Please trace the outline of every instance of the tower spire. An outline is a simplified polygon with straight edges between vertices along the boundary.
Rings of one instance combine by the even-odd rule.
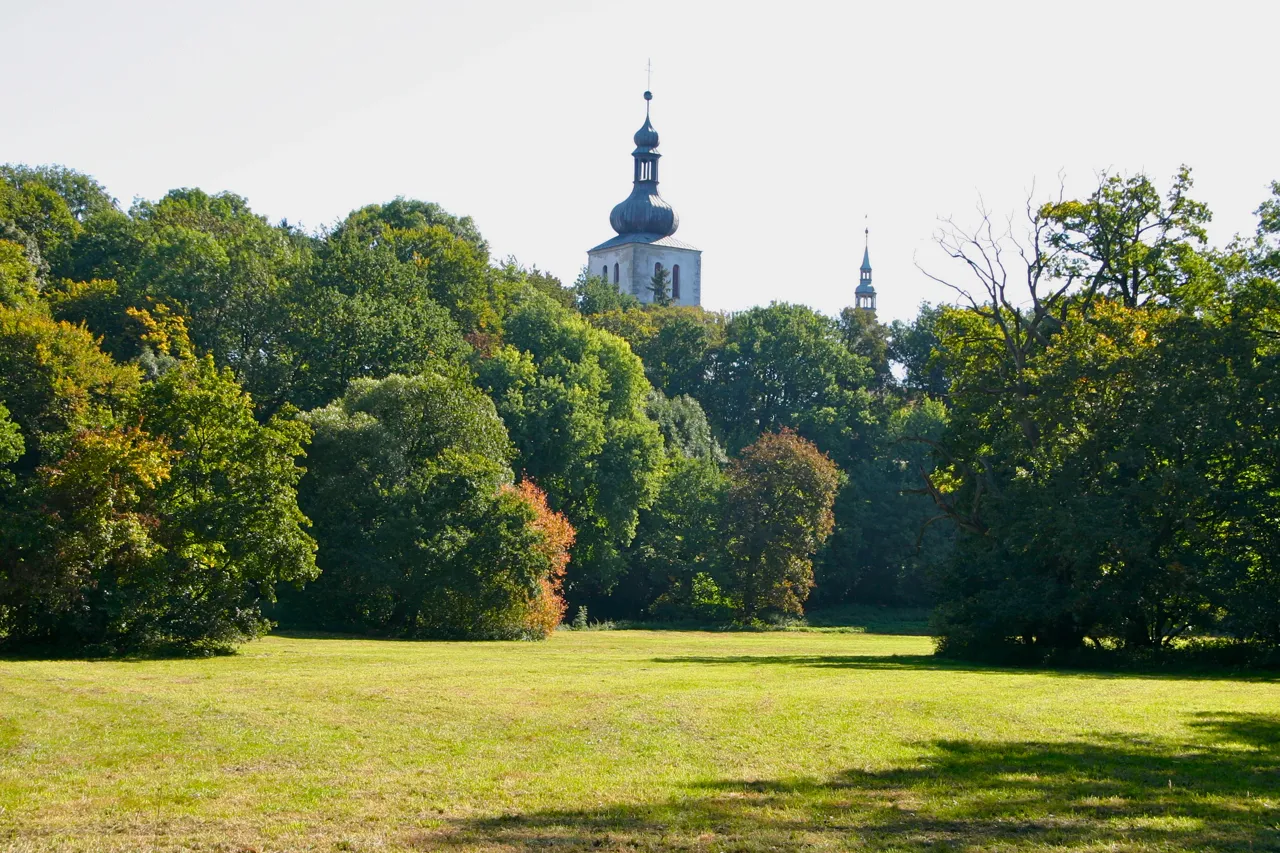
[[[632,153],[634,164],[633,190],[629,197],[612,210],[610,222],[619,235],[642,234],[669,236],[678,228],[679,220],[674,211],[658,194],[659,136],[651,121],[648,108],[653,94],[646,89],[644,96],[646,103],[646,119],[633,138],[635,148]]]
[[[864,255],[859,273],[859,282],[855,291],[855,307],[868,310],[874,314],[876,307],[876,295],[872,280],[872,269],[869,257],[869,226],[864,226]]]

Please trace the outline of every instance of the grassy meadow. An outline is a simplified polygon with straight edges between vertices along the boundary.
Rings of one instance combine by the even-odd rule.
[[[0,850],[412,851],[417,850],[938,850],[1259,851],[1280,849],[1280,685],[1272,680],[985,669],[936,661],[927,637],[814,631],[747,634],[641,631],[560,632],[544,643],[449,643],[274,637],[250,644],[236,656],[198,660],[94,661],[0,660]]]

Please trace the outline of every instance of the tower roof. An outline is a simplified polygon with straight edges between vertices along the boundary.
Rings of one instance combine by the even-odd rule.
[[[634,136],[633,140],[638,150],[634,153],[650,153],[659,146],[659,136],[650,119],[649,110],[649,104],[653,94],[648,90],[644,94],[646,102],[646,115],[644,123]]]
[[[612,209],[610,216],[610,224],[619,236],[641,235],[670,236],[678,230],[679,218],[673,209],[657,192],[655,181],[637,181],[630,196]],[[645,183],[655,185],[650,188],[643,187]]]
[[[659,196],[657,174],[659,136],[650,119],[648,103],[653,97],[648,90],[644,94],[646,102],[646,119],[633,138],[637,148],[631,153],[635,161],[635,178],[631,194],[611,210],[610,223],[619,236],[648,235],[658,238],[671,236],[678,229],[679,219],[672,207]]]
[[[638,150],[642,150],[647,152],[658,147],[659,143],[659,136],[650,119],[647,115],[644,124],[636,133],[633,138]]]
[[[864,255],[860,269],[859,283],[855,289],[855,293],[862,294],[874,294],[875,292],[872,282],[872,269],[869,257],[869,227],[864,230]]]

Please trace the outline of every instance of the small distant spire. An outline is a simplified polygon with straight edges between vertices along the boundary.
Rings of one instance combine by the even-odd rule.
[[[859,274],[859,281],[855,291],[855,307],[869,312],[874,317],[876,310],[876,295],[872,280],[872,270],[869,255],[869,226],[864,225],[864,255]]]

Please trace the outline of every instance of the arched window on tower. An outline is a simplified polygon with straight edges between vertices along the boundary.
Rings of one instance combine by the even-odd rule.
[[[602,277],[605,282],[608,282],[609,279],[607,263],[602,269]]]
[[[619,274],[619,264],[615,262],[613,269],[613,283],[618,284],[620,279]]]
[[[676,300],[680,299],[680,266],[676,264],[672,266],[671,281],[671,297]]]

